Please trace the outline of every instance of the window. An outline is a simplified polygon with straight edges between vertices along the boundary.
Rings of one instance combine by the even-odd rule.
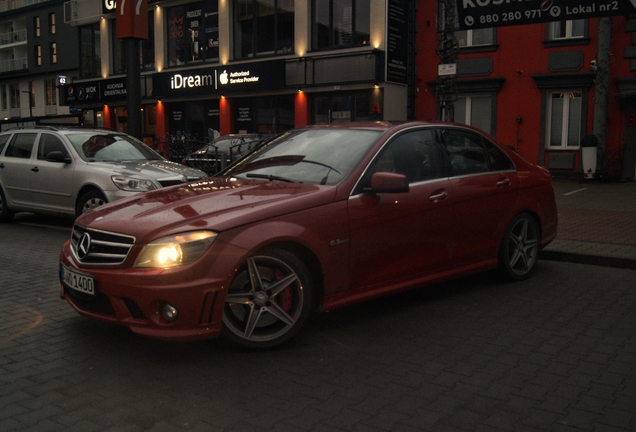
[[[42,64],[42,49],[40,45],[36,45],[35,48],[35,52],[36,66],[41,66]]]
[[[22,158],[26,159],[30,158],[37,134],[33,133],[16,133],[7,148],[5,155],[7,157],[11,157]]]
[[[568,91],[566,92],[557,92],[548,94],[547,121],[547,146],[550,148],[578,148],[580,143],[582,123],[582,91]]]
[[[57,106],[57,94],[56,79],[45,79],[46,93],[46,106]]]
[[[317,49],[323,49],[352,46],[368,45],[370,32],[370,2],[366,0],[312,0],[312,48]]]
[[[56,43],[54,42],[52,43],[50,43],[50,63],[52,64],[56,64],[57,62],[57,52]]]
[[[113,74],[120,74],[126,72],[126,57],[124,39],[118,39],[116,35],[116,26],[114,20],[110,26],[111,44],[112,49],[111,56],[111,70]]]
[[[41,25],[40,18],[39,16],[35,16],[33,20],[34,32],[34,36],[36,37],[40,37],[41,33]]]
[[[99,27],[99,23],[89,25],[80,27],[80,75],[83,77],[91,77],[101,75],[102,64],[101,51],[99,45],[100,34]]]
[[[483,29],[467,30],[456,31],[455,36],[458,42],[460,48],[466,48],[471,47],[493,45],[495,42],[495,33],[493,28],[487,28]]]
[[[549,38],[551,40],[571,39],[576,38],[582,38],[586,36],[586,19],[579,19],[577,20],[572,20],[552,22],[548,24]]]
[[[154,39],[155,41],[154,32],[154,13],[149,11],[148,24],[149,38],[146,40],[140,40],[141,49],[141,70],[154,70],[155,54]],[[217,36],[216,42],[217,44],[217,51],[218,49],[218,27],[215,31]],[[210,29],[211,32],[214,29]],[[217,55],[218,58],[218,52]]]
[[[7,87],[5,84],[1,84],[0,87],[0,100],[1,104],[0,108],[4,110],[5,110],[9,108],[7,96]]]
[[[20,88],[18,83],[12,83],[14,84],[10,84],[9,94],[10,100],[10,108],[13,109],[19,109],[20,107]]]
[[[401,134],[389,143],[385,147],[371,165],[368,176],[375,172],[395,172],[405,175],[410,183],[436,179],[442,177],[443,157],[440,147],[436,142],[433,128]]]
[[[6,144],[6,143],[11,135],[7,134],[6,135],[0,136],[0,154],[2,154],[2,152]]]
[[[46,160],[47,155],[53,151],[57,151],[61,152],[64,157],[69,157],[68,151],[60,139],[56,136],[51,134],[43,133],[40,138],[38,147],[37,158],[39,160]]]
[[[484,149],[481,143],[482,141],[480,137],[474,133],[460,130],[451,129],[441,130],[440,137],[442,142],[446,148],[446,152],[450,160],[453,175],[457,176],[488,172],[489,170],[488,158]]]
[[[234,0],[234,58],[244,58],[262,54],[284,54],[293,52],[294,38],[294,0]]]
[[[190,63],[214,60],[218,60],[219,51],[218,44],[218,0],[199,2],[168,8],[167,12],[168,56],[169,66],[176,66]]]
[[[50,13],[49,16],[49,34],[52,35],[56,34],[56,17],[55,13]]]
[[[494,136],[493,125],[493,117],[495,96],[488,95],[486,96],[460,96],[455,104],[454,121],[478,128]]]

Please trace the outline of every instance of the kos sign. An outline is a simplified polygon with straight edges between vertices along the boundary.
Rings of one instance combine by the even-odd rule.
[[[615,15],[624,15],[636,13],[636,0],[496,0],[457,0],[458,24],[461,30],[539,23],[543,22],[573,20]]]

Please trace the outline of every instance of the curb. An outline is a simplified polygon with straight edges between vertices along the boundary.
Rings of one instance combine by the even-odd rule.
[[[625,258],[602,256],[551,250],[542,250],[539,255],[539,259],[545,260],[567,262],[580,264],[584,264],[627,269],[636,269],[636,260]]]

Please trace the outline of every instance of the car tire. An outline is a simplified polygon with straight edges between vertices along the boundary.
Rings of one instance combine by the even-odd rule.
[[[540,231],[536,221],[532,216],[526,213],[521,213],[514,218],[507,229],[501,244],[499,254],[499,268],[501,273],[507,278],[513,280],[522,280],[527,278],[535,267],[537,262],[540,248]]]
[[[230,341],[243,347],[254,349],[265,349],[275,347],[288,341],[298,333],[314,308],[315,290],[312,276],[304,263],[293,254],[284,250],[274,249],[252,255],[237,273],[226,295],[223,316],[223,335]]]
[[[76,209],[76,217],[88,211],[101,206],[108,202],[105,197],[103,193],[97,190],[92,190],[85,193],[81,196],[77,202]]]
[[[0,223],[11,222],[13,218],[15,213],[9,208],[2,188],[0,188]]]

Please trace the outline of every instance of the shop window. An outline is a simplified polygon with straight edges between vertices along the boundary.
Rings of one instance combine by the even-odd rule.
[[[312,0],[312,49],[325,49],[354,46],[368,45],[370,33],[370,2],[366,0]]]
[[[293,52],[294,38],[294,0],[234,0],[233,4],[234,24],[234,56],[238,59],[267,54],[285,54]]]
[[[45,79],[46,93],[46,106],[57,106],[57,94],[56,79]]]
[[[558,40],[567,39],[582,38],[586,36],[586,20],[584,19],[559,21],[548,23],[549,39],[552,40]]]
[[[101,75],[101,61],[100,38],[100,32],[99,23],[80,27],[80,77],[92,77]]]
[[[176,66],[193,63],[218,60],[219,53],[218,38],[218,1],[199,2],[168,8],[167,12],[168,56],[168,66]]]
[[[460,48],[465,48],[485,46],[490,46],[495,44],[495,32],[493,28],[486,28],[484,29],[466,30],[456,31],[455,36],[458,42]]]
[[[493,124],[494,105],[495,97],[490,95],[481,96],[461,96],[455,103],[454,121],[473,126],[490,134],[494,135]]]
[[[141,70],[154,70],[155,66],[155,57],[154,36],[155,32],[154,19],[154,13],[151,11],[148,18],[148,26],[149,36],[147,40],[140,40],[141,49],[140,47],[141,57]]]
[[[582,91],[565,91],[563,92],[548,93],[547,120],[547,147],[553,149],[575,149],[579,147],[581,135],[583,111],[582,106]]]
[[[355,92],[344,94],[328,94],[317,96],[313,98],[313,117],[312,122],[318,124],[348,122],[351,121],[376,121],[383,120],[382,107],[382,93],[376,90]]]

